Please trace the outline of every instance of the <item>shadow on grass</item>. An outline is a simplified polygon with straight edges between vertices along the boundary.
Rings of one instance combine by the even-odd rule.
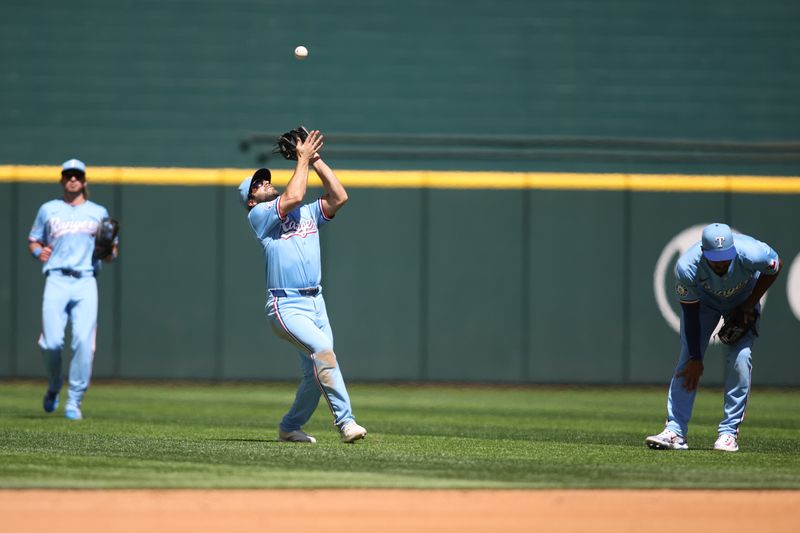
[[[29,420],[61,419],[65,419],[63,413],[43,413],[39,414],[23,413],[13,413],[4,415],[5,418]]]
[[[266,439],[244,438],[212,438],[207,440],[211,441],[224,442],[245,442],[268,443],[274,443],[281,442],[277,438],[271,439]]]

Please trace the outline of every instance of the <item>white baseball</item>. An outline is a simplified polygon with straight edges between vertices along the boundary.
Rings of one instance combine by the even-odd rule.
[[[297,46],[294,51],[294,54],[297,60],[304,60],[307,56],[308,55],[308,51],[306,47],[301,45],[302,46]]]

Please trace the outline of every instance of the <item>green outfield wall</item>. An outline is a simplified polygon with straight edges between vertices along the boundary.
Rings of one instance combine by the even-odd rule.
[[[520,136],[761,141],[797,141],[800,137],[800,36],[797,31],[800,4],[794,0],[723,0],[652,2],[637,0],[406,0],[388,3],[363,0],[296,0],[290,9],[274,0],[144,0],[113,2],[100,0],[13,0],[4,2],[0,24],[0,139],[0,164],[53,164],[78,154],[91,165],[126,166],[250,167],[253,153],[239,151],[239,139],[255,131],[282,131],[302,121],[329,133],[515,135]],[[345,168],[453,168],[532,171],[558,164],[587,172],[588,163],[567,154],[532,153],[528,158],[490,159],[450,158],[448,144],[422,157],[373,157],[364,149],[336,161]],[[721,170],[719,161],[694,159],[686,172],[742,172],[740,161]],[[627,158],[606,158],[594,151],[595,171],[631,170]],[[293,59],[294,46],[306,44],[310,57],[302,62]],[[666,161],[659,158],[640,171],[663,172]]]
[[[335,347],[348,377],[361,380],[447,380],[516,383],[659,383],[668,379],[678,351],[679,336],[669,323],[678,316],[671,271],[680,251],[699,238],[699,226],[720,219],[775,246],[784,260],[784,271],[767,295],[761,336],[755,348],[755,374],[759,384],[798,385],[800,332],[800,255],[798,193],[758,193],[626,190],[613,188],[614,179],[595,183],[596,190],[570,190],[565,176],[563,188],[510,188],[487,190],[468,188],[413,188],[349,187],[350,202],[323,231],[323,286],[335,335]],[[296,352],[272,335],[264,315],[265,292],[262,251],[251,235],[233,183],[217,186],[92,184],[91,195],[123,222],[121,258],[100,273],[101,307],[95,368],[97,377],[239,379],[291,379],[297,376]],[[39,205],[59,192],[58,184],[0,182],[2,207],[13,216],[0,244],[9,252],[2,262],[0,376],[41,376],[42,364],[35,342],[39,331],[43,281],[38,263],[26,253],[25,237]],[[721,382],[722,349],[713,346],[707,360],[706,383]],[[736,183],[765,188],[765,182],[800,192],[800,179],[751,178]],[[645,183],[649,176],[631,176],[630,182]],[[346,185],[349,171],[339,172]]]
[[[130,378],[296,379],[297,357],[272,335],[264,317],[263,261],[235,198],[234,186],[255,167],[269,165],[284,184],[291,166],[270,153],[273,136],[301,122],[325,132],[324,155],[347,185],[352,201],[323,233],[324,285],[340,360],[349,380],[454,380],[514,383],[666,383],[677,353],[678,337],[671,325],[677,310],[666,274],[694,227],[720,219],[775,246],[784,260],[784,272],[769,293],[755,356],[755,384],[800,385],[800,237],[800,31],[800,3],[794,0],[752,1],[526,0],[410,0],[399,2],[298,0],[290,4],[260,0],[4,1],[0,28],[0,377],[42,377],[42,362],[37,350],[43,280],[24,243],[39,204],[58,195],[57,164],[74,156],[87,162],[93,197],[123,223],[121,260],[102,271],[96,376]],[[704,381],[719,384],[722,368],[720,350],[712,346]],[[297,62],[291,53],[298,43],[309,47],[309,59]]]

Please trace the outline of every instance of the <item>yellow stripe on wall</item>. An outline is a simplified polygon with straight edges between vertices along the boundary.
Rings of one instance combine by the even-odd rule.
[[[725,192],[767,194],[800,194],[800,177],[683,175],[591,173],[427,171],[392,171],[336,170],[337,175],[346,187],[371,188],[495,189],[609,190],[653,191],[658,192]],[[218,169],[143,167],[90,167],[87,173],[88,183],[103,184],[206,186],[238,186],[241,181],[252,173],[254,169],[222,168]],[[0,165],[0,182],[41,183],[57,183],[60,175],[60,166]],[[277,185],[286,185],[293,170],[273,170],[273,182]],[[312,185],[316,181],[312,171]]]

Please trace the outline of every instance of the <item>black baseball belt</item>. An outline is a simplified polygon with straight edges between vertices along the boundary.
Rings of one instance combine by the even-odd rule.
[[[76,278],[81,278],[86,277],[95,276],[95,271],[80,271],[68,268],[57,268],[55,269],[48,270],[45,274],[46,277],[54,273],[58,273],[62,275],[71,277]]]
[[[269,289],[270,294],[275,297],[299,296],[303,296],[310,297],[317,296],[321,291],[321,287],[318,286],[316,287],[293,289]]]

